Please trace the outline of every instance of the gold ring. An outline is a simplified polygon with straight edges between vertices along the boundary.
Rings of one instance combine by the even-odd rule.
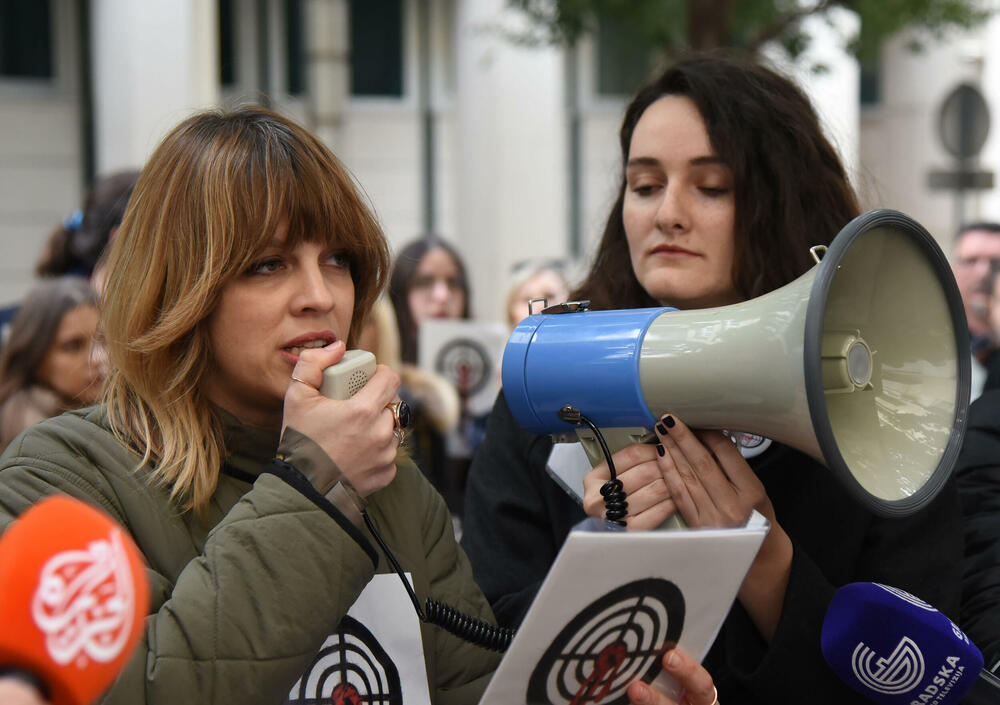
[[[718,694],[716,686],[713,683],[713,701],[709,704],[712,705],[719,705]]]
[[[307,386],[312,387],[312,385],[305,381],[297,377],[294,374],[290,376],[292,380],[298,382]]]
[[[400,445],[406,438],[406,430],[411,421],[411,412],[408,404],[404,401],[390,402],[386,407],[392,413],[394,425],[393,434]]]

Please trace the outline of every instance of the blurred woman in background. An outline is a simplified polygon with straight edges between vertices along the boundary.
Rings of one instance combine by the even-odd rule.
[[[389,285],[389,292],[399,327],[402,362],[417,364],[419,326],[423,321],[434,318],[443,319],[468,319],[470,315],[470,293],[464,265],[456,250],[438,237],[424,237],[408,244],[397,254]]]
[[[544,297],[548,306],[567,301],[569,297],[570,287],[567,275],[567,267],[562,261],[553,259],[531,259],[515,264],[511,272],[505,309],[507,326],[512,329],[529,314],[529,301]],[[535,313],[539,312],[541,307],[535,307]]]
[[[78,408],[95,403],[100,393],[104,375],[93,355],[98,319],[95,293],[84,279],[76,277],[60,277],[41,281],[29,292],[11,326],[10,337],[0,356],[0,450],[5,447],[15,436],[30,425],[68,409]]]
[[[418,366],[420,326],[431,319],[469,319],[471,298],[464,262],[453,247],[436,236],[426,236],[413,241],[403,247],[396,256],[389,284],[389,296],[398,325],[401,372],[404,382],[399,394],[411,407],[415,424],[408,443],[418,465],[444,497],[452,513],[460,518],[463,509],[465,480],[469,462],[469,434],[478,432],[475,418],[469,417],[464,407],[460,389],[433,371],[427,361]],[[443,413],[457,401],[459,418]],[[442,383],[453,386],[451,392],[444,390]]]
[[[91,277],[102,254],[120,226],[125,210],[139,174],[138,170],[125,170],[97,177],[87,195],[82,208],[64,220],[50,235],[43,253],[36,266],[36,274],[40,277],[50,277],[68,275]]]

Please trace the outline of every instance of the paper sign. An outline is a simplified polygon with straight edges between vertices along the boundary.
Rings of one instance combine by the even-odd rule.
[[[396,574],[380,574],[374,576],[344,617],[336,633],[327,638],[316,657],[290,692],[288,704],[324,703],[377,703],[385,705],[430,705],[430,699],[419,622],[409,596]]]
[[[662,669],[661,658],[666,649],[677,643],[696,659],[703,659],[718,633],[746,573],[767,531],[767,522],[757,512],[745,528],[731,529],[629,531],[609,530],[603,520],[587,519],[570,533],[482,699],[480,705],[626,705],[626,686],[640,678],[673,698],[678,698],[677,685]]]
[[[491,410],[500,387],[500,362],[509,332],[501,323],[454,319],[430,319],[421,323],[419,330],[418,353],[418,366],[442,375],[455,385],[463,404],[463,412],[475,416],[487,414]]]

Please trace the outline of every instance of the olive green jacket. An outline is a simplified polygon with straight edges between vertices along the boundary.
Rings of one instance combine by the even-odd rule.
[[[374,574],[392,570],[365,528],[359,529],[289,466],[269,465],[278,445],[278,434],[242,426],[231,417],[225,421],[228,457],[204,519],[176,510],[164,488],[149,483],[147,470],[135,470],[139,457],[112,437],[102,407],[92,407],[43,421],[15,439],[0,458],[0,531],[29,506],[46,495],[64,493],[96,505],[126,527],[146,557],[152,597],[145,633],[135,654],[103,700],[107,703],[241,703],[280,704]],[[411,461],[401,460],[391,485],[369,497],[368,513],[406,572],[410,573],[421,603],[429,595],[493,623],[491,610],[474,581],[466,556],[456,544],[449,515],[442,500]],[[465,643],[435,627],[420,624],[431,700],[435,703],[476,703],[500,656]]]

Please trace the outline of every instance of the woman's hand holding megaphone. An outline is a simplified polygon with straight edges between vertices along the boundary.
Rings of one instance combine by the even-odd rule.
[[[677,510],[658,463],[657,446],[644,443],[637,443],[625,447],[612,455],[617,477],[622,482],[628,503],[627,528],[634,530],[647,530],[657,528]],[[584,476],[584,509],[589,516],[603,517],[606,509],[604,499],[599,490],[610,478],[607,462],[602,462]]]
[[[789,538],[776,520],[771,502],[758,478],[731,440],[718,431],[693,431],[675,416],[669,414],[662,417],[655,430],[660,441],[659,445],[633,444],[613,455],[618,476],[628,497],[629,512],[626,518],[628,528],[639,530],[657,528],[675,511],[679,511],[689,527],[734,527],[744,525],[754,508],[767,518],[771,528],[743,583],[738,597],[764,638],[770,641],[780,615],[792,559],[792,546]],[[603,516],[604,506],[599,488],[610,478],[607,465],[603,462],[585,476],[584,508],[590,516]]]

